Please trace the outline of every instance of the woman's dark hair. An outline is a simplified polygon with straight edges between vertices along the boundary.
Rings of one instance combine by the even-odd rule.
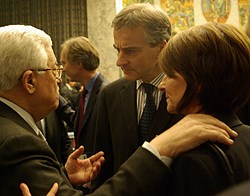
[[[196,26],[179,33],[170,39],[170,40],[159,56],[159,62],[158,62],[168,77],[175,77],[175,71],[182,75],[187,83],[187,88],[183,97],[177,107],[177,111],[180,112],[189,104],[192,99],[198,98],[202,107],[202,112],[210,114],[218,114],[228,112],[234,112],[246,103],[250,96],[250,40],[244,32],[229,24],[207,23],[207,24]]]

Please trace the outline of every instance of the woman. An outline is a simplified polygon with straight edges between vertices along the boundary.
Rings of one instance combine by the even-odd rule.
[[[163,50],[159,58],[159,63],[166,75],[159,88],[166,93],[167,110],[172,113],[184,114],[199,113],[204,113],[212,115],[220,119],[240,135],[235,139],[233,146],[228,147],[226,146],[208,143],[201,146],[180,156],[174,163],[173,168],[173,178],[170,184],[167,185],[167,192],[171,195],[210,195],[250,178],[250,128],[242,123],[234,114],[239,108],[245,104],[250,97],[250,41],[246,34],[229,24],[208,23],[206,24],[194,27],[179,33],[172,38]]]

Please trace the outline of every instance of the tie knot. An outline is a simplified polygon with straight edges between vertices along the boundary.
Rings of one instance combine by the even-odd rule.
[[[151,84],[146,83],[142,83],[143,88],[144,88],[147,95],[150,94],[151,96],[154,90],[154,86]]]

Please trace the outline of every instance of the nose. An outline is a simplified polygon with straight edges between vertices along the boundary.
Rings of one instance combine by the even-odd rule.
[[[125,65],[129,62],[128,61],[124,54],[123,55],[121,51],[118,55],[117,62],[116,63],[118,67],[120,67]]]
[[[165,75],[163,79],[161,82],[158,87],[159,90],[161,91],[165,91],[165,83],[167,78]]]

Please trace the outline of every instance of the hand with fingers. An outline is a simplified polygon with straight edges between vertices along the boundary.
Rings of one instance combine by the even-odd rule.
[[[80,159],[79,157],[83,154],[84,150],[84,146],[81,146],[77,149],[69,156],[65,166],[66,172],[67,170],[68,177],[71,183],[76,185],[80,185],[88,183],[95,179],[96,175],[97,175],[101,168],[101,166],[104,162],[103,152],[99,152],[88,158],[84,159]],[[20,186],[21,191],[23,196],[31,196],[31,193],[28,187],[25,183],[21,183]],[[55,196],[58,190],[58,185],[59,184],[55,183],[54,184],[50,190],[47,194],[47,196]]]
[[[101,166],[104,162],[105,161],[103,152],[99,152],[86,159],[79,159],[79,157],[83,154],[84,150],[84,146],[81,146],[77,149],[69,156],[65,166],[66,172],[67,170],[68,177],[71,183],[75,185],[81,185],[89,182],[93,180],[94,180],[101,168]]]
[[[22,190],[22,195],[25,196],[32,196],[30,191],[28,187],[25,183],[21,183],[20,186],[21,192]],[[58,190],[58,184],[56,183],[54,183],[52,187],[48,193],[47,192],[46,196],[55,196]]]
[[[237,133],[231,129],[224,123],[213,117],[209,115],[203,114],[189,114],[176,124],[172,127],[155,138],[150,142],[158,151],[160,155],[167,156],[172,158],[176,158],[178,156],[182,153],[190,150],[208,141],[217,142],[229,145],[234,143],[231,138],[235,138],[237,135]]]

